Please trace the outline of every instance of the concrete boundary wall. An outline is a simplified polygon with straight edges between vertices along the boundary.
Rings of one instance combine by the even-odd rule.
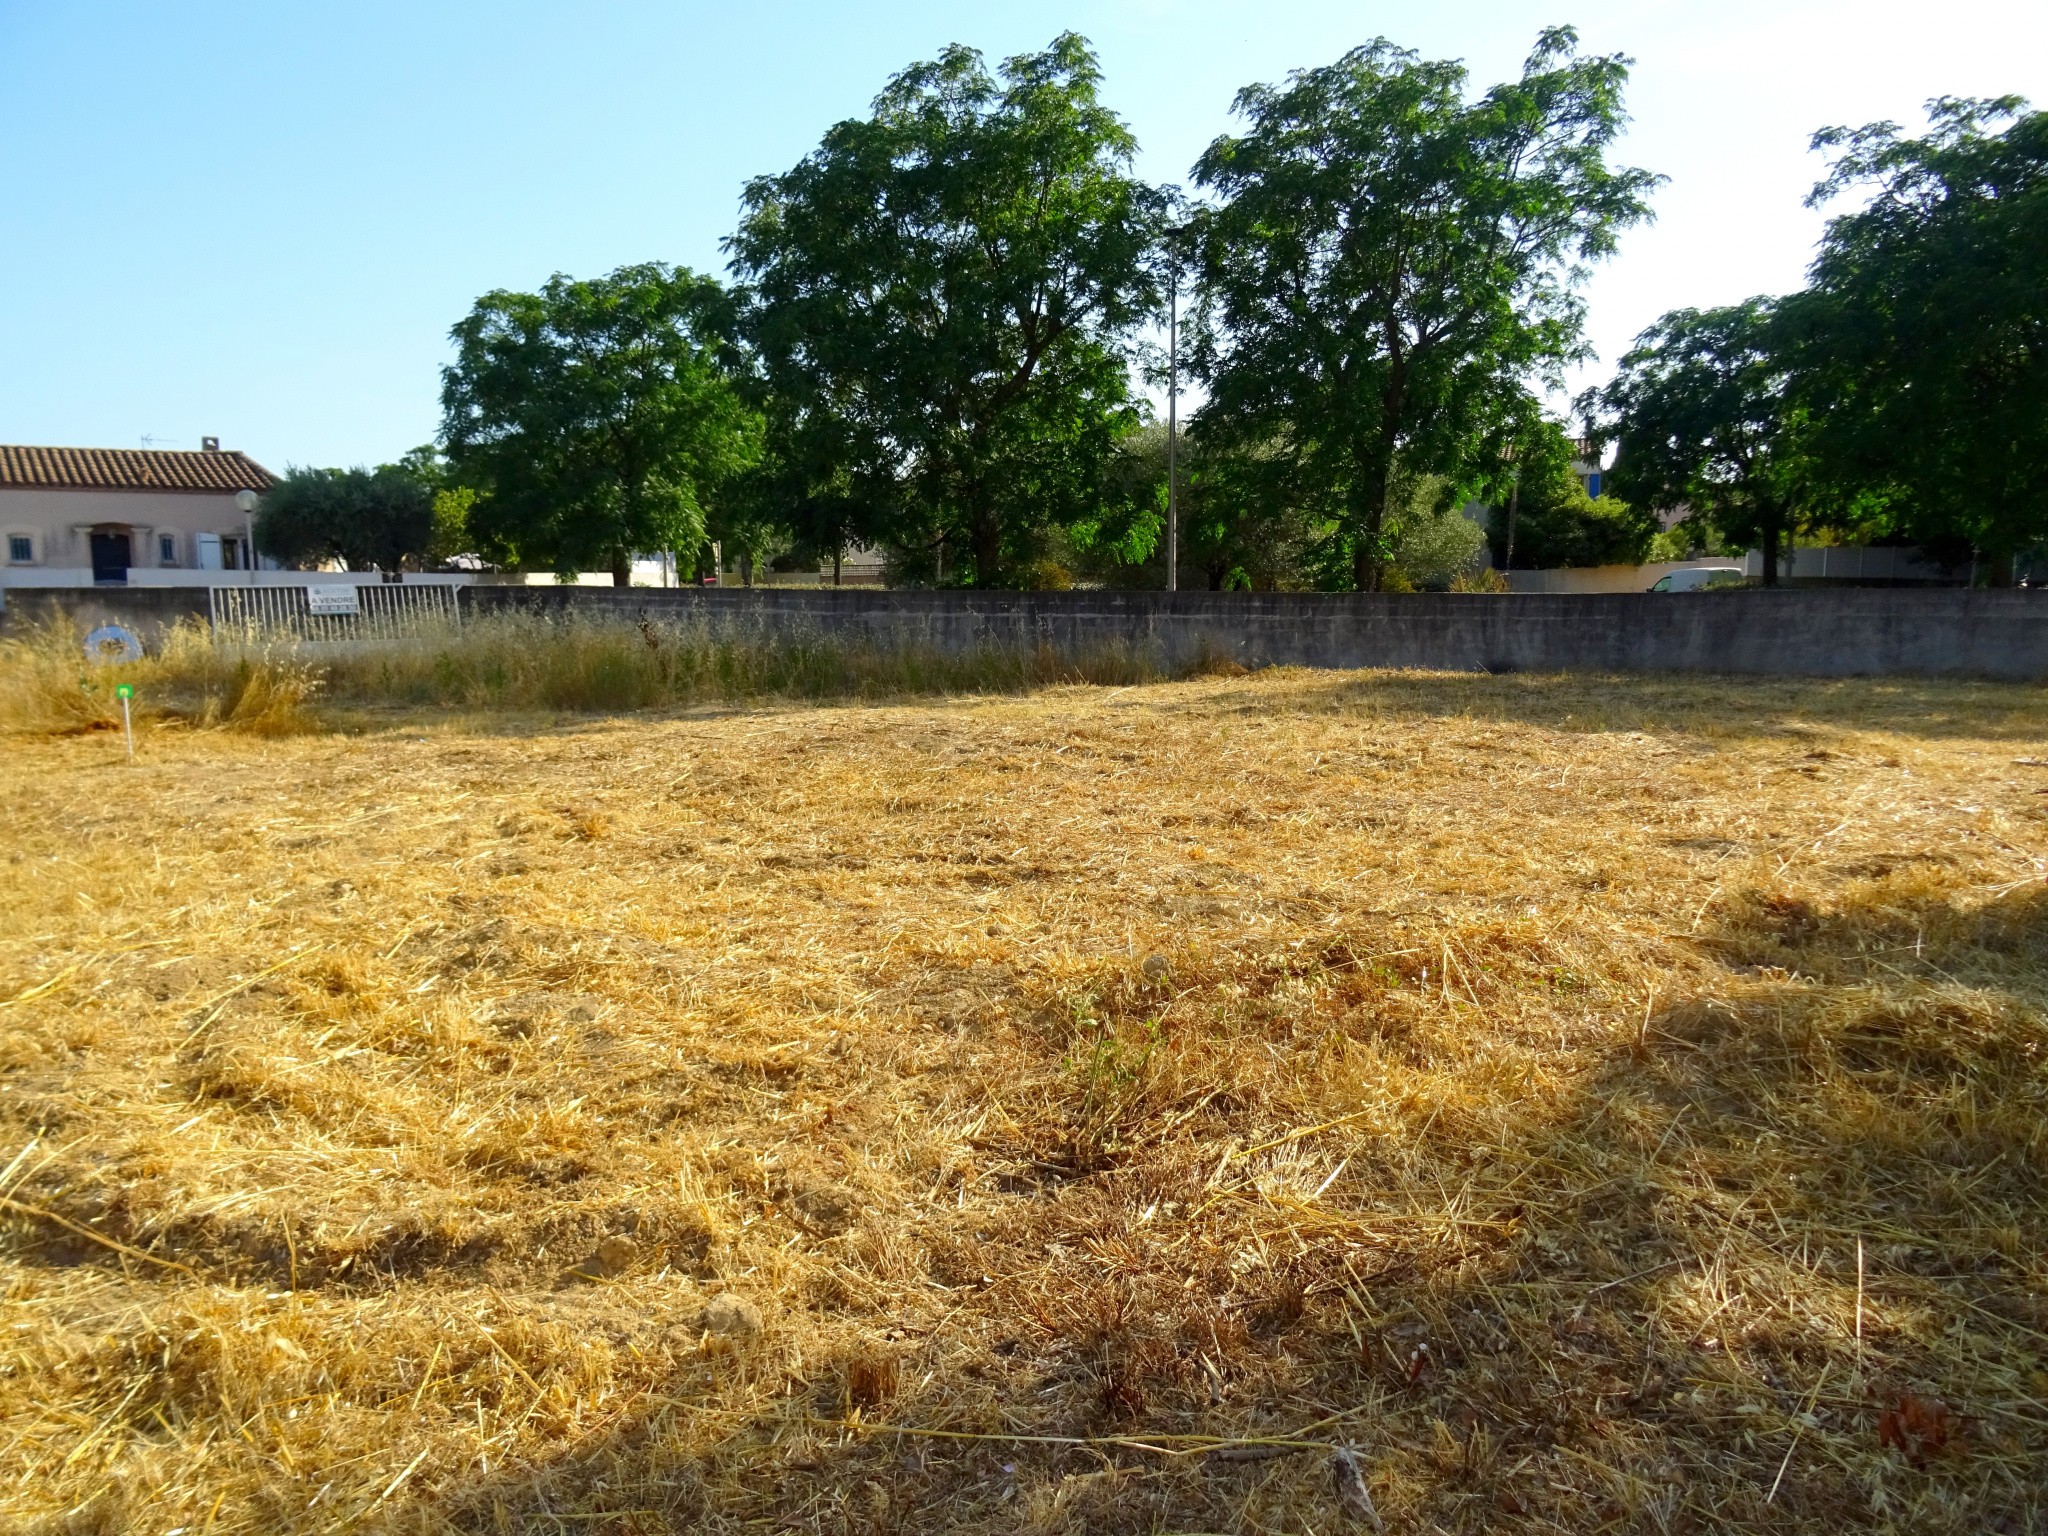
[[[571,620],[684,624],[729,640],[822,640],[956,652],[1027,645],[1077,654],[1117,649],[1149,653],[1170,670],[1225,657],[1243,664],[1552,672],[1677,672],[1808,676],[1905,675],[2048,681],[2048,592],[2019,590],[1787,589],[1674,594],[1291,594],[1116,592],[1012,593],[480,586],[458,588],[463,616],[518,612]],[[127,622],[151,642],[178,619],[207,617],[206,590],[107,588],[11,594],[8,623],[67,617],[82,630],[103,622]]]
[[[121,586],[69,588],[12,588],[8,593],[4,616],[7,629],[17,631],[30,626],[69,621],[82,634],[103,624],[123,624],[135,631],[145,644],[156,644],[165,632],[182,622],[206,623],[210,617],[208,589],[205,585],[179,586]]]
[[[1249,667],[1280,664],[1502,671],[1694,672],[1808,676],[1939,675],[2031,681],[2048,680],[2048,593],[2030,591],[1750,590],[1688,594],[1279,594],[1106,591],[1026,593],[503,587],[478,585],[461,593],[465,614],[497,611],[694,624],[721,638],[821,638],[952,651],[1023,645],[1073,652],[1118,647],[1150,651],[1170,668],[1224,656]]]

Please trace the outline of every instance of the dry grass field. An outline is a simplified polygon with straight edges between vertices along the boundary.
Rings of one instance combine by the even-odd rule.
[[[1099,1533],[2044,1531],[2048,1514],[2048,692],[1939,683],[1792,683],[1285,673],[909,702],[729,704],[615,716],[364,714],[340,729],[264,738],[193,721],[147,724],[133,766],[104,730],[16,731],[0,741],[0,1197],[0,1527],[39,1532]]]

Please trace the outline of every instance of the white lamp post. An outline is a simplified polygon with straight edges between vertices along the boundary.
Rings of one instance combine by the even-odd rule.
[[[235,504],[245,517],[245,539],[243,549],[243,557],[245,568],[248,572],[247,586],[254,587],[255,553],[253,539],[253,513],[257,508],[259,499],[253,491],[245,489],[236,493]]]

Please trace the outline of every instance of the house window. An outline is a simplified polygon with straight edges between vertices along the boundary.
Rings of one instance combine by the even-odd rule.
[[[34,544],[32,535],[22,534],[9,534],[8,539],[8,554],[9,562],[15,564],[28,564],[34,562]]]
[[[175,534],[160,534],[158,540],[160,564],[167,566],[177,565],[177,542]]]

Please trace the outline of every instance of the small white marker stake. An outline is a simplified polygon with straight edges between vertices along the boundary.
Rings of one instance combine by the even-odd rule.
[[[123,714],[124,732],[128,759],[132,762],[134,757],[134,750],[130,701],[133,694],[133,685],[125,683],[117,685],[116,691],[122,705]]]

